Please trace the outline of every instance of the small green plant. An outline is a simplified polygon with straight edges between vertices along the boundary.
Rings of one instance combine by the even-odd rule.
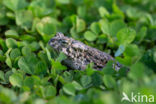
[[[156,104],[156,35],[156,4],[155,0],[75,0],[0,0],[0,104],[128,104],[133,103],[137,104],[140,103],[137,98],[129,101],[122,101],[123,93],[130,97],[132,93],[137,94],[136,96],[140,97],[141,95],[154,96],[154,102],[152,97],[149,101],[153,102],[146,102],[146,99],[143,99],[143,104],[147,103]],[[62,64],[62,61],[67,58],[63,53],[57,54],[48,44],[48,42],[57,32],[61,32],[68,36],[80,41],[90,46],[98,49],[114,56],[117,61],[125,66],[118,71],[115,71],[112,67],[112,62],[108,62],[106,66],[100,71],[94,70],[91,63],[87,66],[86,70],[81,71],[79,70],[73,70]]]

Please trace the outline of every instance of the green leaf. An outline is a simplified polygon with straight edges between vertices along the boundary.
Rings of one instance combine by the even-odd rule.
[[[138,34],[137,32],[136,39],[135,39],[138,43],[142,42],[145,37],[147,32],[147,28],[146,27],[142,27],[139,32]]]
[[[100,20],[99,24],[100,22],[100,27],[101,29],[104,34],[109,35],[110,33],[110,28],[109,30],[110,26],[109,23],[105,20]]]
[[[38,74],[42,74],[45,75],[47,71],[48,68],[47,67],[45,63],[41,61],[40,61],[35,65],[35,69],[34,73]]]
[[[132,57],[128,56],[124,56],[124,58],[118,57],[116,57],[116,60],[122,64],[128,66],[130,66],[131,65],[133,61],[132,62]],[[135,61],[136,61],[136,60],[135,59]]]
[[[124,18],[124,14],[122,10],[121,12],[119,5],[118,7],[117,3],[114,2],[112,5],[112,8],[114,12],[122,18]]]
[[[92,80],[90,76],[85,75],[84,74],[80,80],[83,87],[86,88],[90,87]]]
[[[153,54],[153,59],[155,62],[156,64],[156,50]]]
[[[116,37],[117,32],[121,29],[126,27],[126,24],[122,21],[124,20],[115,20],[111,22],[110,25],[110,29],[109,27],[110,31],[110,35],[114,37]]]
[[[67,56],[62,52],[60,52],[60,53],[56,60],[57,61],[61,62],[67,58]]]
[[[121,29],[126,27],[125,22],[124,24],[123,20],[115,20],[110,23],[107,21],[103,19],[104,20],[100,20],[100,25],[101,29],[104,34],[109,35],[112,37],[116,37],[117,32]]]
[[[70,0],[57,0],[58,3],[65,4],[69,4],[70,2]]]
[[[36,1],[31,1],[30,5],[29,6],[29,10],[31,10],[34,16],[37,17],[41,17],[46,16],[52,13],[54,11],[51,9],[54,5],[54,3],[53,5],[54,1],[44,0],[45,1],[41,0],[34,0]]]
[[[53,37],[57,30],[56,25],[55,23],[54,25],[54,22],[52,18],[43,18],[40,22],[36,24],[36,28],[38,32],[42,37],[45,41],[49,41],[51,37]]]
[[[13,49],[12,49],[10,53],[10,57],[12,60],[17,58],[17,57],[21,56],[21,53],[19,49],[17,48]]]
[[[103,34],[101,34],[98,38],[97,43],[102,44],[109,42],[108,41],[107,35]]]
[[[114,78],[110,75],[104,75],[103,79],[104,83],[105,84],[107,88],[115,88],[116,86],[116,82]]]
[[[49,61],[51,61],[51,55],[49,50],[48,49],[47,47],[46,49],[46,53]]]
[[[8,48],[17,48],[17,41],[11,38],[7,38],[6,40],[6,44]]]
[[[31,74],[32,72],[30,68],[29,69],[29,65],[28,67],[27,64],[24,58],[25,57],[21,57],[18,62],[18,67],[19,65],[20,69],[27,73]]]
[[[5,61],[5,57],[2,50],[0,50],[0,61]]]
[[[5,81],[5,77],[4,72],[0,70],[0,80],[1,80]]]
[[[138,63],[132,65],[130,69],[130,72],[128,74],[129,77],[134,80],[137,80],[143,77],[143,75],[144,77],[145,67],[142,63],[138,62]]]
[[[65,96],[60,96],[56,98],[56,102],[59,104],[71,104],[75,102],[70,100],[69,99],[69,98]]]
[[[101,85],[103,81],[102,78],[102,76],[98,73],[96,72],[93,74],[92,74],[91,78],[92,76],[92,81],[93,85],[98,87],[99,86]]]
[[[17,99],[17,96],[15,92],[14,91],[14,90],[4,87],[0,86],[1,102],[3,102],[1,103],[7,104],[11,103]]]
[[[7,12],[6,14],[9,19],[15,19],[15,14],[12,12]]]
[[[35,85],[38,86],[39,86],[41,82],[40,83],[40,78],[37,76],[28,76],[24,79],[23,84],[23,85],[29,87],[29,88],[33,88]]]
[[[78,82],[74,81],[72,83],[74,86],[76,90],[82,90],[83,88]]]
[[[90,28],[92,31],[93,32],[96,34],[99,34],[101,32],[100,25],[98,22],[93,22],[90,26]]]
[[[37,39],[35,37],[27,34],[23,35],[22,35],[18,38],[21,40],[31,41],[35,41]]]
[[[50,61],[48,61],[48,58],[45,51],[40,51],[38,54],[38,56],[41,60],[42,61],[46,63],[46,64],[50,64]]]
[[[79,39],[79,36],[76,32],[76,30],[74,26],[70,29],[70,32],[71,36],[75,39]]]
[[[89,64],[88,64],[85,70],[88,76],[89,75],[90,76],[91,75],[96,71],[93,69],[93,65],[95,64],[91,63]]]
[[[12,74],[9,78],[10,83],[14,86],[21,87],[23,82],[23,79],[22,74],[18,73],[13,73],[15,74]]]
[[[18,97],[20,100],[20,102],[25,102],[29,99],[30,95],[30,93],[25,91],[26,92],[21,93]]]
[[[28,11],[22,10],[18,11],[16,13],[16,23],[17,25],[22,27],[23,28],[27,30],[31,28],[32,26],[33,16],[31,11],[27,10]]]
[[[40,47],[38,42],[35,41],[33,42],[32,43],[28,45],[31,49],[31,51],[37,51]]]
[[[72,3],[77,6],[81,5],[86,1],[82,0],[72,0]]]
[[[50,85],[48,87],[47,85],[44,89],[44,94],[46,98],[50,98],[55,96],[56,94],[56,88]]]
[[[62,76],[64,80],[64,81],[69,82],[71,82],[73,79],[73,73],[71,73],[67,71],[65,71]]]
[[[6,82],[9,82],[9,77],[14,73],[10,70],[5,73],[5,78]]]
[[[84,34],[84,38],[89,41],[92,41],[96,40],[97,37],[95,33],[94,35],[94,33],[90,31],[86,31]]]
[[[3,55],[4,54],[2,50],[0,48],[0,55]]]
[[[132,19],[135,20],[142,16],[143,18],[144,15],[145,14],[138,9],[136,8],[129,7],[126,11],[127,16]]]
[[[33,74],[35,70],[35,65],[37,64],[38,60],[34,54],[31,54],[20,58],[18,61],[18,65],[20,69],[24,71],[24,72],[29,74]],[[41,70],[42,70],[42,69],[41,68]]]
[[[79,6],[77,9],[78,16],[84,18],[86,15],[86,7],[84,6]]]
[[[109,15],[109,13],[106,8],[102,7],[101,8],[100,6],[99,11],[101,17],[105,17],[105,16]]]
[[[7,25],[9,21],[9,20],[6,15],[7,15],[6,10],[4,7],[4,5],[3,7],[1,3],[0,6],[0,12],[1,10],[0,15],[0,25]],[[1,0],[1,1],[2,1],[3,0]]]
[[[141,55],[141,53],[137,45],[133,44],[129,44],[131,45],[127,45],[125,50],[124,54],[130,56],[130,57],[139,56]]]
[[[14,30],[8,30],[5,32],[5,36],[11,38],[16,38],[16,40],[19,36],[18,33]]]
[[[131,43],[135,38],[136,34],[135,30],[128,28],[124,28],[120,30],[117,34],[117,40],[118,38],[117,43],[119,46],[120,44],[125,45]]]
[[[112,61],[108,61],[108,62],[104,68],[103,67],[102,71],[104,74],[105,76],[105,74],[108,75],[112,75],[116,72],[115,71],[113,68],[113,63],[115,63],[111,60]]]
[[[7,57],[5,62],[6,62],[7,65],[11,68],[12,68],[12,62],[10,58],[11,57]]]
[[[79,32],[77,33],[84,31],[86,27],[86,24],[84,20],[77,17],[76,20],[76,32]]]
[[[52,60],[52,68],[56,70],[58,72],[60,72],[67,69],[68,68],[60,63],[60,62]]]
[[[4,0],[3,2],[6,7],[15,12],[16,11],[20,9],[22,9],[26,7],[27,6],[27,2],[24,0]]]
[[[137,45],[133,44],[128,44],[130,45],[127,45],[124,52],[124,57],[126,57],[124,58],[129,57],[129,61],[128,59],[127,62],[130,61],[131,63],[132,64],[137,63],[135,62],[139,61],[140,57],[141,59],[142,53],[140,50]]]
[[[68,83],[63,86],[63,90],[66,94],[74,96],[75,94],[75,88],[73,84],[72,83]]]
[[[42,36],[47,35],[51,35],[55,33],[56,33],[56,28],[53,24],[49,23],[43,23],[41,22],[37,24],[37,27],[36,27],[40,35],[41,33]]]
[[[0,47],[5,50],[7,50],[6,41],[1,38],[0,39]]]
[[[30,47],[26,46],[22,48],[22,54],[25,56],[30,55],[32,52]]]

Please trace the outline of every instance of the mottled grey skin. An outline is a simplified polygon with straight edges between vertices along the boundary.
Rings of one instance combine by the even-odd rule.
[[[98,70],[102,69],[106,64],[109,60],[114,60],[114,58],[108,54],[106,53],[91,47],[86,45],[79,41],[77,41],[71,38],[65,36],[61,33],[57,33],[55,37],[54,37],[49,41],[49,45],[53,47],[55,51],[59,52],[63,52],[67,57],[66,61],[65,59],[64,62],[65,64],[73,69],[84,70],[89,63],[94,63],[94,68]],[[117,70],[119,70],[121,66],[119,63],[117,63],[112,66]]]

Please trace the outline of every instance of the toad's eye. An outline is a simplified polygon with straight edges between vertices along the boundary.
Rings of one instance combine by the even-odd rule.
[[[62,45],[63,44],[67,44],[67,40],[61,40]]]

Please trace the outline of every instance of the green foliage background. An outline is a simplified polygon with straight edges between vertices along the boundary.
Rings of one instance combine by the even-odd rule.
[[[149,95],[153,95],[156,97],[156,21],[156,0],[0,0],[0,104],[133,104],[127,101],[121,102],[122,92],[125,92],[129,97],[133,91],[136,94]],[[88,65],[85,71],[71,70],[67,67],[61,64],[61,61],[67,57],[62,53],[57,55],[47,43],[57,32],[62,32],[67,36],[71,37],[93,47],[110,54],[119,62],[130,69],[128,72],[126,67],[117,72],[111,67],[113,62],[109,62],[106,67],[101,70],[103,71],[97,71],[92,69],[92,64]],[[145,101],[141,104],[146,104]]]

